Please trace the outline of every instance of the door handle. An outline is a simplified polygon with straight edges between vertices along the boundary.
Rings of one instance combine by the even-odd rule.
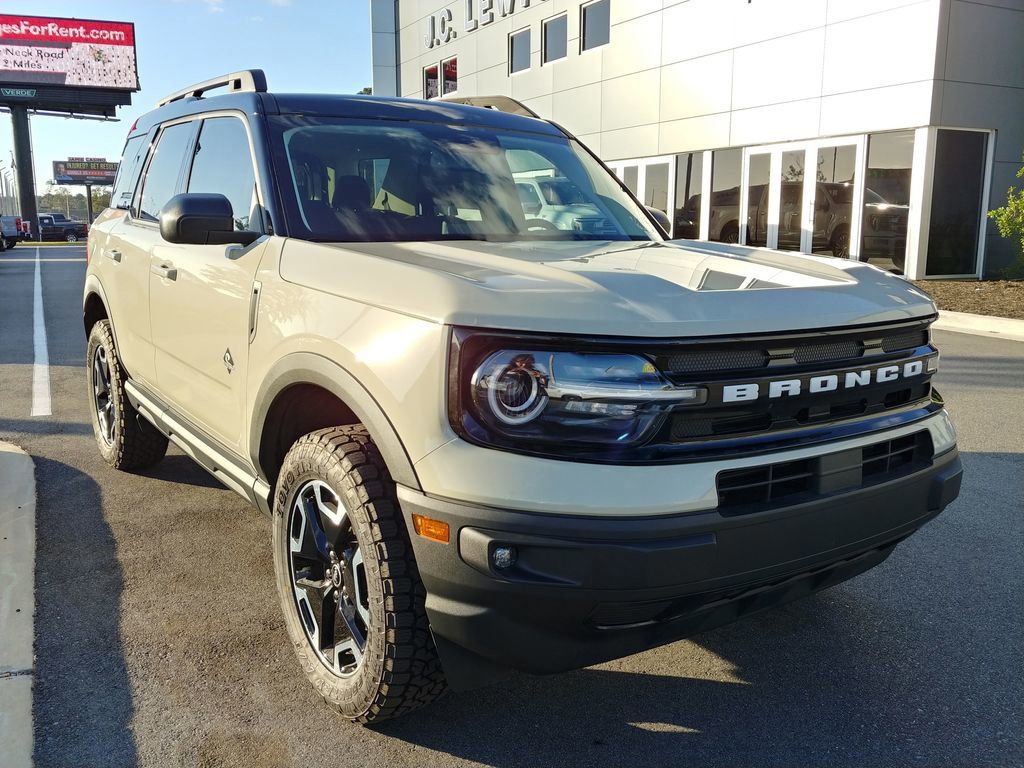
[[[170,264],[164,264],[162,265],[154,265],[151,267],[151,271],[162,278],[175,281],[177,277],[177,270]]]
[[[109,258],[116,263],[120,263],[122,259],[122,252],[118,250],[114,249],[110,249],[105,252],[108,258]]]

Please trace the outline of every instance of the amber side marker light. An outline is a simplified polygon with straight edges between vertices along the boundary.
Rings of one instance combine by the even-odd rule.
[[[450,535],[449,526],[446,522],[433,519],[417,514],[412,515],[414,529],[417,535],[442,543],[448,544]]]

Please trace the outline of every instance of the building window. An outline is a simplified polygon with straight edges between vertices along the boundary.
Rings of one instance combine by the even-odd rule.
[[[530,69],[531,45],[531,30],[528,28],[512,34],[509,36],[509,53],[510,73],[516,73]]]
[[[700,238],[700,223],[702,204],[703,162],[703,151],[677,155],[676,168],[676,179],[675,210],[673,218],[673,231],[671,235],[675,238],[696,239]]]
[[[941,129],[937,132],[926,269],[925,274],[931,276],[954,275],[972,275],[976,273],[984,188],[984,178],[987,161],[987,134],[983,132]]]
[[[715,151],[712,156],[712,185],[710,205],[708,240],[737,244],[739,240],[739,219],[742,149],[736,148]]]
[[[423,93],[425,99],[430,99],[439,96],[439,68],[437,64],[424,68],[424,84]]]
[[[567,15],[563,14],[548,20],[543,23],[542,48],[542,63],[547,63],[567,57]]]
[[[457,90],[458,78],[457,58],[452,58],[447,60],[442,63],[442,75],[443,79],[442,86],[442,93],[445,95],[453,93]]]
[[[582,50],[588,50],[608,44],[610,40],[610,0],[596,0],[598,1],[582,6],[581,28],[582,32],[581,39]]]
[[[869,135],[868,154],[863,208],[861,257],[886,269],[904,270],[910,205],[911,183],[915,138],[914,130]]]

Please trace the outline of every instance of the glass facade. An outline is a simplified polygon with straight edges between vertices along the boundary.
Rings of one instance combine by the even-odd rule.
[[[700,233],[702,202],[703,152],[676,155],[676,166],[675,210],[672,217],[673,229],[673,236],[677,238],[699,239]]]
[[[509,38],[509,69],[510,73],[516,73],[530,69],[531,29],[524,29],[524,30],[511,34]]]
[[[750,155],[748,163],[748,204],[747,217],[746,244],[761,247],[766,246],[768,241],[768,217],[770,182],[771,156],[766,153]]]
[[[589,50],[607,44],[610,40],[610,0],[598,0],[582,7],[581,30],[581,44],[582,50]]]
[[[442,72],[443,82],[442,93],[446,95],[457,91],[458,83],[458,67],[457,58],[453,58],[447,60],[442,63]]]
[[[926,269],[926,275],[971,275],[977,271],[977,257],[982,213],[981,206],[987,155],[987,134],[982,132],[940,129],[937,134]]]
[[[543,26],[542,53],[542,62],[546,64],[567,57],[568,29],[568,18],[566,13],[544,22]]]
[[[712,158],[712,184],[708,240],[737,243],[739,239],[739,215],[742,150],[737,148],[714,151]]]
[[[884,268],[894,268],[902,271],[905,266],[911,194],[911,185],[915,139],[914,130],[869,135],[868,140],[868,152],[863,211],[861,257]]]
[[[816,152],[816,178],[811,233],[811,253],[847,258],[850,253],[850,238],[855,190],[857,147],[853,144],[844,145],[819,147]]]
[[[430,99],[439,96],[439,66],[435,64],[424,68],[424,84],[423,93],[425,99]]]

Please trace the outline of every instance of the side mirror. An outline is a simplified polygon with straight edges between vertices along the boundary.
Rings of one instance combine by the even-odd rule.
[[[187,193],[174,196],[162,209],[159,216],[160,232],[164,240],[178,244],[209,245],[250,244],[260,237],[258,232],[236,230],[231,203],[224,195],[216,193]]]
[[[667,214],[663,211],[649,206],[644,206],[648,212],[662,228],[667,235],[671,230],[671,222]]]

